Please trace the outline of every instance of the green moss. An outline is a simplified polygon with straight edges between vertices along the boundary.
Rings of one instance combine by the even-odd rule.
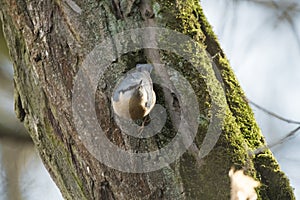
[[[187,192],[191,198],[207,195],[207,191],[211,191],[210,194],[217,192],[211,187],[214,187],[204,180],[217,173],[217,177],[211,177],[212,180],[219,181],[225,180],[231,166],[236,166],[236,168],[246,168],[254,177],[258,177],[262,183],[268,185],[268,187],[261,186],[258,190],[260,195],[258,199],[293,199],[292,190],[287,179],[282,172],[274,172],[280,168],[276,168],[277,163],[270,151],[264,152],[266,158],[261,160],[260,155],[252,157],[249,152],[265,145],[265,141],[255,120],[253,113],[235,76],[226,57],[225,56],[211,27],[204,15],[203,11],[196,0],[189,1],[178,1],[172,3],[168,2],[158,1],[161,6],[159,12],[167,21],[167,27],[187,34],[205,48],[212,57],[218,71],[221,75],[225,93],[227,107],[222,134],[216,146],[208,156],[202,161],[205,166],[200,168],[191,168],[188,166],[195,166],[195,158],[193,154],[184,156],[181,161],[181,172],[183,176],[184,187],[189,188]],[[170,65],[187,77],[195,90],[200,104],[199,106],[200,110],[205,112],[204,116],[209,116],[209,113],[204,111],[209,109],[212,101],[221,103],[223,99],[218,96],[219,92],[213,91],[215,95],[208,98],[208,92],[206,88],[216,88],[215,85],[206,80],[214,80],[211,76],[216,76],[213,74],[208,74],[205,78],[179,58],[169,55],[164,55],[163,60],[167,62],[174,61]],[[196,140],[197,144],[200,148],[206,132],[207,124],[203,123],[199,128]],[[229,182],[219,185],[218,189],[228,195],[229,187]],[[205,56],[200,51],[196,56],[202,60],[201,66],[207,67],[203,61]],[[282,190],[278,191],[273,180],[281,181]],[[193,186],[200,184],[204,190],[192,190]],[[197,183],[190,183],[194,176],[198,176]],[[213,196],[207,196],[203,199],[213,199]],[[199,80],[205,80],[207,82],[199,84]],[[182,68],[177,64],[183,63]],[[269,171],[264,166],[268,166]]]
[[[274,157],[271,154],[271,152],[266,152],[260,154],[255,157],[255,165],[256,169],[260,172],[260,176],[259,177],[263,185],[262,186],[259,191],[261,195],[261,196],[266,197],[262,199],[278,200],[285,199],[291,200],[295,199],[293,192],[293,191],[289,185],[289,183],[288,179],[285,174],[281,171],[279,166],[277,162],[274,161]]]
[[[202,14],[201,20],[206,37],[206,45],[207,43],[209,53],[216,56],[215,62],[221,73],[225,87],[226,96],[229,108],[235,118],[235,121],[239,128],[247,148],[254,150],[265,145],[265,141],[255,120],[254,115],[236,78],[232,70],[231,69],[228,61],[224,55],[209,24]],[[260,159],[263,157],[260,154],[255,157],[253,161],[253,165],[257,171],[257,176],[262,179],[260,180],[264,185],[258,189],[261,199],[294,199],[292,189],[286,176],[281,172],[275,159],[270,151],[266,151],[263,155],[264,159]]]

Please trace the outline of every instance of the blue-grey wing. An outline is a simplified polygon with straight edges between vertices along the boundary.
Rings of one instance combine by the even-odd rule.
[[[153,65],[151,64],[137,64],[136,66],[136,70],[142,72],[142,71],[146,71],[150,74],[153,69]]]
[[[124,93],[131,90],[134,91],[138,86],[142,84],[143,87],[147,87],[147,90],[145,91],[148,91],[150,85],[152,90],[152,81],[150,75],[147,71],[144,71],[140,72],[135,70],[132,72],[127,73],[123,79],[119,82],[113,94],[113,100],[118,102],[120,93]]]
[[[134,90],[140,85],[142,84],[143,88],[144,86],[147,92],[148,92],[147,97],[147,106],[149,105],[150,106],[153,100],[152,93],[151,95],[153,88],[152,81],[150,75],[151,71],[153,70],[153,66],[150,64],[137,64],[135,69],[132,71],[127,73],[125,77],[119,82],[115,91],[114,90],[113,99],[114,101],[118,101],[120,93],[123,92],[123,93],[127,91]]]

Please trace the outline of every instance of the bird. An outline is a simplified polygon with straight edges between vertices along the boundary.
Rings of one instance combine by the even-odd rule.
[[[153,89],[153,85],[152,80],[150,74],[153,69],[153,64],[137,64],[134,70],[127,73],[123,79],[118,83],[113,92],[112,98],[112,104],[114,112],[119,116],[125,119],[130,120],[130,119],[135,120],[142,119],[150,113],[154,106],[156,101],[156,95]]]

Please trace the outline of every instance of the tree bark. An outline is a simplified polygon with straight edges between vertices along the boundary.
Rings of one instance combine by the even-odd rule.
[[[148,1],[144,0],[130,1],[107,0],[103,1],[74,1],[0,0],[1,16],[4,26],[4,30],[14,65],[15,107],[17,115],[27,128],[47,168],[63,195],[65,199],[230,199],[230,185],[228,173],[232,166],[246,169],[247,173],[259,180],[263,184],[258,190],[259,199],[295,199],[288,180],[282,172],[269,149],[253,154],[249,153],[266,144],[255,121],[254,116],[219,44],[197,1],[193,0],[177,1]],[[72,107],[74,103],[81,104],[86,102],[74,102],[74,87],[77,73],[83,69],[82,65],[97,45],[110,39],[115,47],[119,47],[113,37],[122,32],[148,26],[162,27],[180,32],[188,36],[211,55],[215,64],[213,77],[209,74],[203,75],[193,68],[191,62],[205,65],[208,61],[204,52],[194,52],[195,60],[190,62],[167,51],[156,50],[155,45],[149,50],[139,49],[114,57],[100,80],[95,95],[95,103],[98,121],[108,139],[120,148],[137,152],[159,149],[172,140],[178,128],[176,123],[183,107],[175,87],[171,85],[169,92],[162,87],[155,86],[158,102],[168,108],[168,118],[166,124],[158,136],[142,140],[124,135],[114,121],[114,117],[110,102],[110,97],[117,80],[138,63],[163,63],[163,65],[154,65],[157,78],[167,74],[165,66],[170,66],[185,77],[195,92],[200,113],[198,117],[197,134],[194,141],[186,152],[174,162],[156,171],[141,173],[129,173],[112,168],[99,161],[82,140],[81,136],[76,126]],[[216,105],[225,109],[222,130],[216,144],[209,154],[201,157],[201,146],[204,141],[213,113],[210,112],[212,101],[222,103],[218,91],[209,91],[212,84],[223,84],[225,105]],[[98,62],[107,62],[111,54],[117,55],[120,49],[107,48],[107,54],[96,55]],[[121,48],[130,46],[131,34],[125,36]],[[175,41],[174,47],[185,48],[183,41]],[[101,152],[108,157],[113,154],[102,147]],[[165,84],[177,85],[175,79],[171,84],[167,79]],[[87,87],[86,96],[87,100],[91,90]],[[94,132],[92,140],[96,140],[98,132]],[[186,48],[189,53],[194,50]],[[192,123],[187,119],[186,124]]]

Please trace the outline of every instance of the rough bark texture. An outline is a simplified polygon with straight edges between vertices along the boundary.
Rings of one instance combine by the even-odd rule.
[[[197,1],[193,0],[177,1],[120,1],[116,0],[86,1],[76,1],[77,6],[70,0],[43,0],[0,0],[1,17],[14,66],[15,98],[16,111],[19,118],[26,126],[47,168],[60,189],[65,199],[225,199],[229,199],[230,187],[228,172],[232,165],[238,168],[245,167],[249,173],[263,184],[258,190],[260,199],[294,199],[293,193],[288,181],[269,150],[251,156],[248,152],[264,145],[264,140],[254,119],[253,114],[235,77]],[[156,19],[156,25],[179,31],[190,36],[208,51],[213,57],[220,74],[218,78],[223,80],[227,103],[227,112],[222,134],[213,150],[200,163],[191,149],[170,166],[154,172],[141,174],[124,173],[110,168],[101,163],[90,154],[81,142],[75,129],[71,109],[73,80],[85,56],[98,44],[106,38],[128,29],[142,27],[147,23],[151,25],[151,19]],[[97,92],[96,99],[99,115],[99,120],[111,141],[120,146],[135,149],[135,141],[125,139],[111,119],[110,95],[117,78],[124,72],[134,67],[136,63],[142,63],[149,59],[142,50],[124,55],[112,63],[104,81]],[[162,60],[170,64],[187,78],[196,92],[199,103],[199,109],[204,117],[209,116],[210,98],[203,79],[211,77],[202,77],[183,60],[167,52],[160,52]],[[157,137],[140,145],[160,147],[165,141],[169,141],[173,133],[172,126],[166,124],[167,128]],[[201,146],[208,124],[203,122],[199,127],[193,147]],[[162,98],[158,94],[158,102],[164,102]],[[156,93],[163,92],[156,88]]]

